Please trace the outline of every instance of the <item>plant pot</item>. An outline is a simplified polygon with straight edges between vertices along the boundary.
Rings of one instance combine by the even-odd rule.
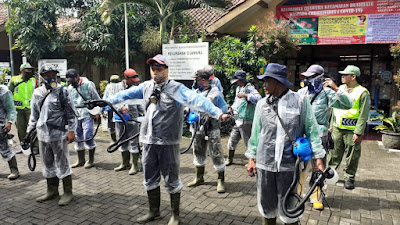
[[[387,131],[383,130],[385,131],[381,131],[382,135],[382,142],[385,148],[390,149],[400,149],[400,133],[395,133],[391,131]]]

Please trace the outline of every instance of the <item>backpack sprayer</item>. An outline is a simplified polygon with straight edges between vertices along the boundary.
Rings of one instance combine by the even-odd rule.
[[[186,122],[192,126],[192,135],[190,143],[187,148],[184,148],[180,149],[180,154],[184,154],[185,153],[189,150],[193,143],[196,135],[199,132],[204,132],[205,134],[205,139],[208,140],[207,131],[208,131],[209,123],[209,119],[208,115],[205,115],[203,116],[194,112],[190,112],[187,117],[187,118]]]
[[[300,168],[299,166],[301,161],[308,161],[312,156],[312,151],[311,144],[307,138],[301,137],[295,141],[293,148],[293,153],[297,158],[295,165],[295,171],[293,176],[293,180],[289,188],[285,194],[283,198],[283,202],[282,206],[283,212],[287,217],[292,218],[296,218],[303,214],[305,208],[304,206],[306,202],[310,197],[317,186],[324,187],[324,181],[329,184],[335,184],[338,180],[338,176],[337,171],[327,166],[324,171],[318,170],[316,173],[315,180],[313,181],[311,187],[303,199],[298,193],[294,191],[296,184],[299,179],[300,172]],[[298,202],[293,208],[289,208],[289,201],[290,197],[296,198]]]

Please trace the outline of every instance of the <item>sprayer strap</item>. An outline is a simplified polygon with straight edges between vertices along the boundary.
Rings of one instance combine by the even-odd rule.
[[[276,107],[271,106],[273,109],[281,124],[283,128],[289,139],[292,143],[294,146],[295,142],[295,141],[291,136],[281,117],[279,116],[278,111],[274,108]]]

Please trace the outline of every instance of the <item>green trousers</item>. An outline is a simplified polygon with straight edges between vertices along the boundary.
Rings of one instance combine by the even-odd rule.
[[[26,135],[26,131],[27,129],[30,116],[31,110],[27,108],[23,109],[17,109],[17,116],[16,125],[18,133],[19,140],[21,141]]]
[[[358,167],[359,159],[361,155],[361,142],[357,143],[358,144],[353,144],[353,137],[354,133],[350,130],[346,130],[333,127],[332,133],[334,141],[334,149],[330,151],[327,158],[328,164],[331,168],[337,169],[341,163],[344,153],[346,153],[346,165],[344,171],[344,180],[355,180],[355,175]]]

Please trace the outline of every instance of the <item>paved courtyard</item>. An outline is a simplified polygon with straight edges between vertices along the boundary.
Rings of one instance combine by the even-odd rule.
[[[119,165],[121,156],[119,152],[107,153],[106,148],[109,142],[108,133],[100,132],[96,139],[98,146],[95,158],[95,167],[90,169],[78,168],[73,170],[73,185],[74,199],[68,206],[59,207],[56,199],[43,203],[35,203],[35,198],[43,194],[46,189],[46,182],[41,173],[41,166],[39,158],[36,171],[30,172],[27,166],[27,155],[17,155],[21,176],[18,180],[10,181],[6,178],[9,172],[8,165],[4,161],[0,163],[0,224],[135,224],[136,219],[148,210],[147,195],[142,184],[143,172],[133,176],[128,176],[128,171],[114,172],[113,168]],[[312,210],[311,205],[307,204],[305,212],[301,220],[301,224],[319,225],[324,224],[339,224],[343,225],[358,224],[376,224],[400,225],[400,153],[392,153],[379,149],[375,140],[362,143],[362,155],[355,189],[351,191],[344,189],[342,179],[334,186],[329,186],[325,191],[327,195],[327,201],[330,207],[321,212]],[[233,165],[226,168],[226,182],[227,192],[223,194],[216,193],[216,184],[217,176],[208,160],[206,168],[205,184],[194,188],[183,188],[180,214],[182,224],[261,224],[261,218],[256,206],[256,187],[255,178],[248,177],[244,167],[247,161],[243,154],[245,150],[241,141]],[[192,180],[194,173],[191,151],[181,156],[181,179],[185,185]],[[169,196],[162,186],[161,191],[161,219],[147,224],[167,224],[170,214],[170,205]],[[77,156],[70,143],[71,162],[75,161]],[[182,146],[187,146],[188,142],[187,138],[182,141]],[[223,145],[226,150],[227,138],[223,138]],[[59,191],[62,193],[62,184]]]

